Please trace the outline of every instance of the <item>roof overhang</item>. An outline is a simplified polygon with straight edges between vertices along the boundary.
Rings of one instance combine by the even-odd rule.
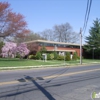
[[[30,43],[34,42],[32,43],[36,42],[39,43],[37,42],[41,43],[45,43],[58,44],[69,45],[80,46],[80,44],[72,43],[59,42],[53,41],[41,40],[32,40],[34,41],[29,41],[24,43]]]
[[[46,50],[49,51],[55,51],[66,52],[77,52],[74,50],[58,50],[60,49],[56,50],[52,49],[54,50]]]

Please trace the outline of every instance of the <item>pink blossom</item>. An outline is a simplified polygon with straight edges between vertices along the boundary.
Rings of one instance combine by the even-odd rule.
[[[11,57],[13,58],[17,55],[15,54],[20,54],[21,57],[23,57],[29,53],[29,50],[27,49],[27,45],[23,43],[22,43],[17,46],[17,44],[12,42],[9,42],[5,43],[5,44],[2,48],[2,55],[1,53],[2,57]]]

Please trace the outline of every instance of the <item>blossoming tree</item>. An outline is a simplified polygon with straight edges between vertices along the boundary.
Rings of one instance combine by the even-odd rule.
[[[21,55],[19,56],[21,57],[25,57],[23,56],[28,55],[29,51],[27,48],[27,45],[23,43],[22,43],[17,46],[17,44],[12,42],[9,42],[5,43],[5,44],[2,48],[2,54],[1,52],[2,57],[6,57],[4,58],[9,57],[13,58],[16,57],[17,54]]]

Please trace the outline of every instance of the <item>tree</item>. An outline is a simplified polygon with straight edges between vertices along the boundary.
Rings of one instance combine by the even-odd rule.
[[[9,57],[10,57],[14,58],[16,55],[16,50],[17,44],[12,42],[6,42],[4,46],[2,48],[2,54],[1,52],[2,57],[6,57],[4,58]]]
[[[30,51],[29,55],[30,54],[31,54],[35,55],[38,50],[38,44],[36,43],[30,43],[26,42],[27,46],[27,47]]]
[[[95,53],[99,58],[100,56],[100,52],[99,54],[100,50],[100,19],[96,18],[96,20],[94,20],[93,25],[90,29],[89,32],[89,36],[86,37],[86,46],[85,44],[84,48],[89,54],[90,52],[92,56],[92,52],[94,48],[95,49]]]
[[[19,53],[21,58],[24,57],[29,54],[29,50],[27,49],[27,45],[24,43],[22,43],[18,45],[16,49],[16,52],[18,55]]]
[[[0,41],[0,53],[1,55],[3,44],[4,46],[4,42],[2,41]]]
[[[47,56],[47,60],[51,60],[50,54],[48,52]]]
[[[36,54],[36,59],[41,59],[41,53],[38,51]]]
[[[77,60],[77,56],[78,58],[77,52],[74,52],[72,59],[75,60]]]
[[[54,34],[53,30],[49,29],[47,29],[42,32],[40,32],[41,36],[42,37],[44,38],[42,39],[53,41],[55,40],[54,35]]]
[[[47,50],[45,46],[42,46],[40,50],[41,54],[45,53]]]
[[[70,55],[69,51],[68,53],[67,51],[65,59],[66,61],[70,61],[71,60]]]
[[[0,37],[9,37],[7,36],[21,37],[25,36],[28,32],[29,34],[29,30],[25,27],[27,27],[27,24],[25,20],[24,21],[24,16],[22,14],[13,12],[12,11],[10,8],[10,4],[7,2],[0,2]]]
[[[54,27],[54,36],[56,40],[56,41],[61,42],[71,42],[72,43],[77,42],[78,38],[78,34],[77,33],[72,31],[72,28],[69,23],[64,23],[66,24],[56,25]]]
[[[40,35],[31,31],[30,32],[30,33],[25,35],[25,36],[21,38],[17,37],[15,37],[12,41],[16,42],[17,43],[25,42],[30,41],[41,39],[43,39]]]
[[[89,47],[86,49],[92,49],[94,47],[98,49],[99,47],[100,49],[100,20],[97,18],[98,19],[94,20],[93,25],[90,29],[89,32],[89,36],[86,37],[86,42]]]
[[[57,52],[55,51],[53,52],[54,56],[55,61],[56,60],[58,56]]]
[[[17,44],[12,42],[9,42],[5,43],[5,44],[2,48],[2,54],[1,52],[2,57],[12,57],[12,58],[16,57],[17,53],[18,55],[19,53],[20,57],[25,57],[23,56],[28,55],[29,51],[27,48],[26,44],[22,43],[17,46]]]

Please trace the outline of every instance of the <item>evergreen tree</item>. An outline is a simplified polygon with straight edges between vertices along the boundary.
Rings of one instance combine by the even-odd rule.
[[[72,58],[73,60],[77,60],[78,55],[77,54],[75,51]]]
[[[54,52],[54,59],[56,60],[58,56],[57,52],[55,50]]]
[[[36,54],[36,59],[41,59],[41,53],[38,51]]]
[[[69,51],[68,53],[67,51],[65,59],[66,61],[70,61],[71,60],[70,55]]]
[[[86,41],[87,45],[84,47],[88,50],[90,50],[94,48],[98,49],[100,46],[100,21],[97,17],[96,21],[95,19],[93,25],[90,29],[89,32],[89,36],[86,37]]]
[[[96,53],[94,54],[99,56],[96,58],[100,57],[100,52],[99,54],[100,50],[100,19],[96,18],[96,20],[94,20],[93,25],[90,29],[89,32],[89,36],[86,37],[86,46],[85,44],[84,49],[90,54],[91,52],[91,58],[92,56],[93,49],[95,49],[94,52]]]
[[[47,50],[45,46],[42,46],[40,50],[41,54],[46,52]]]

